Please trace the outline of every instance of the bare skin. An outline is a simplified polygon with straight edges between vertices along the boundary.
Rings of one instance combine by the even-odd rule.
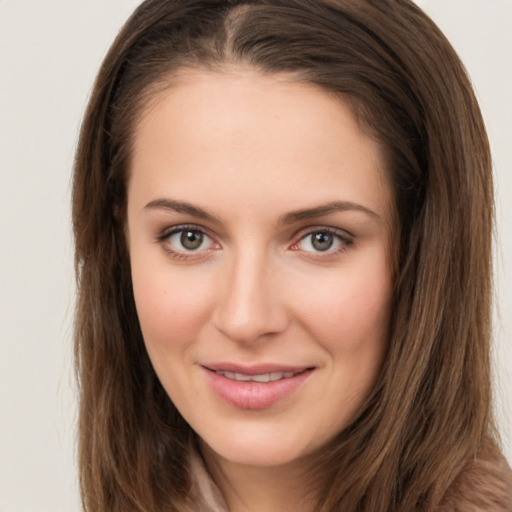
[[[304,497],[309,491],[305,474],[314,454],[348,424],[370,392],[382,361],[388,335],[392,290],[388,258],[392,196],[387,182],[380,145],[362,132],[346,104],[312,85],[296,83],[285,75],[267,76],[245,69],[224,72],[184,71],[176,83],[158,96],[138,122],[128,189],[128,235],[135,299],[146,346],[156,372],[174,404],[202,440],[202,450],[212,476],[223,493],[231,512],[265,511],[313,511],[315,506]]]

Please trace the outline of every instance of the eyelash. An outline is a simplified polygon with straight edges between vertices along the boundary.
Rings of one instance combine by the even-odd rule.
[[[301,251],[299,245],[308,238],[316,234],[328,235],[333,237],[338,241],[338,245],[334,250],[329,248],[324,251],[310,251],[302,250],[309,258],[316,259],[323,259],[334,256],[343,252],[349,248],[354,242],[354,237],[346,232],[338,229],[325,227],[314,227],[302,231],[302,233],[295,236],[299,239],[290,246],[290,250],[297,251]],[[172,236],[185,232],[185,231],[197,233],[210,240],[212,245],[216,245],[215,249],[220,246],[204,229],[196,225],[179,225],[165,230],[158,236],[156,240],[171,257],[178,261],[187,261],[193,259],[204,258],[206,252],[213,250],[209,247],[201,250],[184,250],[182,251],[173,249],[169,241]]]
[[[203,257],[205,256],[201,253],[204,253],[205,249],[198,251],[188,250],[190,251],[183,250],[183,251],[172,249],[169,239],[173,236],[187,231],[190,232],[198,233],[212,241],[212,243],[218,245],[208,233],[201,227],[194,225],[180,225],[165,229],[157,238],[157,241],[169,255],[178,261],[186,261],[194,258]]]
[[[298,240],[291,247],[292,250],[300,251],[299,244],[311,237],[318,234],[331,236],[338,241],[338,246],[334,249],[328,248],[324,251],[316,250],[318,251],[309,251],[301,250],[311,258],[320,260],[335,256],[347,250],[354,242],[354,237],[346,232],[338,229],[318,226],[318,227],[308,228],[306,232],[303,231]],[[313,241],[309,242],[312,246]]]

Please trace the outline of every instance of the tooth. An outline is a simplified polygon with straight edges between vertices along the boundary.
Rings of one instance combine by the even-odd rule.
[[[269,382],[270,380],[270,374],[266,373],[266,374],[259,375],[255,375],[251,376],[251,380],[258,382]]]
[[[244,382],[249,381],[262,382],[260,383],[274,382],[281,379],[286,378],[290,378],[294,376],[297,372],[274,372],[256,375],[249,375],[227,371],[217,370],[215,373],[223,376],[230,379]]]

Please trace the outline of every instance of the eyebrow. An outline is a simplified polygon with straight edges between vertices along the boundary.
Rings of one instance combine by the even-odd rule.
[[[285,215],[280,219],[280,223],[285,224],[291,224],[302,221],[327,215],[334,212],[355,211],[361,212],[377,220],[381,220],[381,216],[377,214],[377,213],[362,205],[348,201],[334,201],[326,204],[311,208],[294,211]]]
[[[174,211],[178,213],[184,213],[205,220],[215,223],[220,223],[220,220],[213,214],[204,209],[186,202],[163,198],[160,198],[149,202],[144,208],[144,210],[161,209]]]
[[[316,218],[336,212],[353,211],[358,211],[380,221],[381,217],[377,213],[362,205],[348,201],[335,201],[316,207],[289,212],[279,219],[279,224],[291,224],[305,220]],[[186,214],[218,224],[222,222],[218,217],[204,209],[186,202],[164,198],[160,198],[149,202],[144,208],[144,210],[162,209]]]

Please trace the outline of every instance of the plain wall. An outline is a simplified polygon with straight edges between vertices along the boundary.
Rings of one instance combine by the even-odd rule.
[[[79,512],[79,504],[74,452],[75,405],[71,341],[74,292],[70,219],[70,175],[79,124],[94,77],[103,56],[118,29],[139,0],[0,0],[0,329],[0,512]],[[512,429],[510,407],[512,399],[512,200],[512,159],[509,154],[512,138],[512,69],[509,60],[512,43],[512,2],[508,0],[424,0],[420,3],[445,32],[467,66],[474,83],[488,128],[495,159],[497,210],[495,353],[497,408],[506,456],[512,462]]]

